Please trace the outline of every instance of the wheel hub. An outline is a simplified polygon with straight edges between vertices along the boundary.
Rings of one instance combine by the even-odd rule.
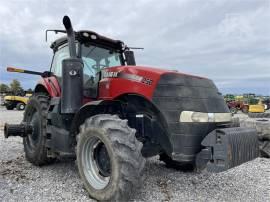
[[[32,133],[29,133],[27,137],[26,135],[26,140],[28,144],[30,149],[33,150],[35,149],[39,141],[40,129],[40,121],[38,113],[36,111],[34,112],[30,115],[28,123],[29,122],[31,124],[33,131],[32,129]]]
[[[83,167],[83,171],[85,176],[92,187],[98,190],[103,189],[109,184],[111,173],[111,168],[110,159],[105,145],[99,138],[95,136],[92,136],[88,138],[84,144],[81,155]]]
[[[98,166],[99,171],[102,176],[106,177],[110,176],[110,161],[108,153],[104,144],[103,143],[99,143],[94,150],[94,158],[96,162],[97,168]]]

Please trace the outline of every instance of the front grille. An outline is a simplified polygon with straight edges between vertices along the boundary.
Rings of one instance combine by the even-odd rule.
[[[205,123],[180,123],[179,119],[181,111],[194,111],[212,113],[230,112],[222,96],[212,81],[207,79],[174,73],[168,73],[163,75],[162,74],[152,98],[153,103],[156,105],[163,115],[168,125],[168,134],[172,143],[174,152],[186,157],[182,158],[193,159],[195,154],[201,150],[201,141],[208,133],[215,129],[215,124]]]

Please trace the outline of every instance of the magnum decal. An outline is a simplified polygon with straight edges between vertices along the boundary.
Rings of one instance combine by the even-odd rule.
[[[102,71],[102,78],[119,78],[135,81],[143,83],[147,85],[152,85],[153,80],[152,79],[143,77],[138,75],[121,72],[112,71],[108,72],[110,71]]]

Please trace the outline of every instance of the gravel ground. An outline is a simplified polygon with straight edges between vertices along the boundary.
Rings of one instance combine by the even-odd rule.
[[[259,158],[235,168],[222,173],[214,174],[203,172],[199,173],[195,172],[182,172],[167,168],[155,158],[152,158],[147,161],[143,177],[144,181],[143,185],[134,195],[132,200],[137,201],[270,201],[270,159]],[[89,198],[87,193],[83,188],[73,161],[67,160],[56,163],[48,166],[38,167],[34,166],[26,161],[24,156],[22,142],[20,138],[12,137],[8,139],[4,139],[3,134],[3,125],[5,121],[16,123],[21,122],[22,116],[22,112],[14,111],[7,111],[3,108],[0,108],[0,201],[94,201]]]

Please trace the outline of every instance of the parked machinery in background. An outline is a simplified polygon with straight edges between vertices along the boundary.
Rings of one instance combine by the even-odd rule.
[[[11,110],[15,109],[20,110],[24,110],[26,105],[28,101],[30,96],[32,96],[32,94],[25,94],[24,96],[16,95],[7,95],[3,97],[3,104],[6,108],[7,110]]]
[[[261,113],[265,112],[265,104],[263,104],[262,100],[260,97],[256,97],[255,94],[245,94],[241,96],[239,96],[229,97],[232,99],[228,99],[228,96],[224,96],[224,98],[226,101],[228,107],[233,114],[238,113],[236,112],[241,111],[244,113]]]

